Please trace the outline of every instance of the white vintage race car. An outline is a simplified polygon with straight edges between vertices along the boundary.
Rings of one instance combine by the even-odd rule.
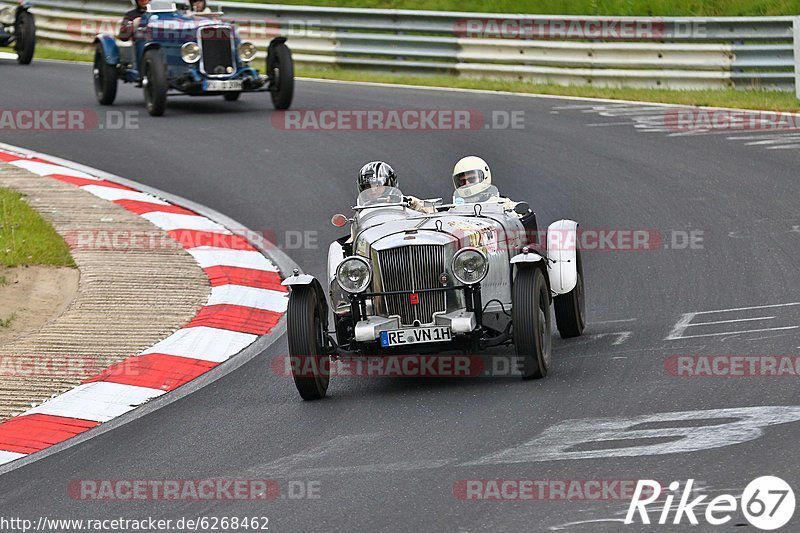
[[[332,221],[335,226],[350,225],[351,233],[329,245],[328,279],[322,281],[297,271],[283,282],[290,288],[287,331],[294,381],[303,400],[322,399],[328,388],[330,357],[349,356],[434,353],[456,350],[479,355],[484,348],[514,344],[523,378],[544,378],[551,365],[551,302],[554,302],[557,327],[562,337],[580,336],[586,323],[581,255],[577,247],[577,222],[562,219],[548,226],[547,247],[537,245],[535,217],[524,202],[511,211],[499,200],[474,202],[456,198],[453,204],[444,205],[440,200],[428,201],[434,213],[422,213],[411,209],[399,189],[387,188],[377,196],[369,190],[360,195],[353,219],[337,214]],[[333,330],[329,330],[330,310],[333,318]]]

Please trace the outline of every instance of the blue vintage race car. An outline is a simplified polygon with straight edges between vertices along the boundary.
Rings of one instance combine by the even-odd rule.
[[[283,36],[271,40],[267,51],[266,75],[262,75],[251,64],[256,55],[256,45],[240,40],[234,25],[222,20],[219,13],[192,13],[189,8],[172,2],[153,1],[140,19],[129,42],[118,41],[115,35],[99,34],[95,39],[96,47],[93,72],[95,93],[100,105],[110,105],[115,101],[118,79],[143,88],[146,106],[150,115],[159,116],[164,113],[168,93],[195,96],[223,95],[226,101],[234,101],[244,92],[270,92],[275,109],[287,109],[292,102],[294,77],[292,56]]]
[[[30,64],[33,58],[36,40],[36,31],[34,17],[29,11],[31,3],[27,1],[19,1],[17,6],[8,6],[0,8],[0,47],[7,46],[13,46],[17,54],[17,61],[21,64]]]

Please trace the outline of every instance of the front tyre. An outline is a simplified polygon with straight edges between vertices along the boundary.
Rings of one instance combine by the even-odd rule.
[[[224,100],[230,102],[237,101],[239,98],[242,92],[236,91],[233,92],[227,92],[223,94],[223,96]]]
[[[567,338],[580,336],[585,329],[586,321],[584,282],[581,254],[579,248],[576,253],[577,282],[575,288],[568,293],[554,297],[554,306],[557,328],[562,338]]]
[[[549,290],[542,270],[534,266],[520,266],[514,281],[512,293],[512,305],[513,337],[516,353],[519,360],[523,379],[538,379],[547,376],[551,365],[551,331],[552,327],[549,300]]]
[[[108,65],[104,58],[102,47],[99,43],[95,52],[93,68],[93,73],[95,94],[98,101],[101,105],[110,105],[114,102],[117,91],[117,76],[115,67],[112,65]]]
[[[287,333],[291,367],[295,385],[301,397],[305,400],[315,400],[323,398],[326,394],[329,381],[329,358],[324,353],[324,338],[322,308],[318,299],[317,291],[311,286],[297,286],[292,288],[289,298],[287,314]]]
[[[35,21],[33,15],[27,11],[22,11],[19,15],[15,27],[15,31],[17,38],[15,49],[18,63],[25,65],[30,64],[33,58],[36,42],[36,32]]]
[[[146,107],[148,112],[152,116],[162,116],[165,112],[167,96],[168,86],[166,75],[166,69],[163,56],[158,48],[146,51],[143,58],[143,76],[142,80]]]
[[[271,95],[274,108],[278,110],[284,110],[289,108],[292,102],[294,86],[294,68],[291,52],[288,46],[284,43],[278,43],[273,46],[272,54],[268,54],[268,58],[267,71],[272,83],[272,90]]]

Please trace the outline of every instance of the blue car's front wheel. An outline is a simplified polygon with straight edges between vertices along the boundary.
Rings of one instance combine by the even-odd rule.
[[[272,83],[272,91],[271,95],[274,108],[278,110],[284,110],[289,108],[292,102],[294,85],[294,68],[291,52],[287,45],[281,42],[275,44],[271,54],[268,55],[268,59],[267,70]]]
[[[165,112],[168,87],[166,75],[166,69],[163,56],[160,50],[156,49],[146,51],[143,60],[143,76],[142,81],[146,106],[148,113],[152,116],[161,116]]]
[[[15,33],[17,37],[17,41],[15,46],[18,56],[17,60],[19,64],[29,65],[33,58],[36,42],[36,30],[34,16],[26,10],[19,14],[15,27]]]
[[[110,105],[114,102],[117,92],[117,74],[114,66],[108,64],[105,60],[102,47],[98,42],[95,52],[93,68],[93,75],[95,94],[98,101],[101,105]]]

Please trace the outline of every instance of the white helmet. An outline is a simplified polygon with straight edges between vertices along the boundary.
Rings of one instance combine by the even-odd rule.
[[[490,188],[492,183],[490,168],[484,160],[476,156],[467,156],[458,161],[453,170],[453,184],[460,197],[467,197],[476,195],[484,192]]]

